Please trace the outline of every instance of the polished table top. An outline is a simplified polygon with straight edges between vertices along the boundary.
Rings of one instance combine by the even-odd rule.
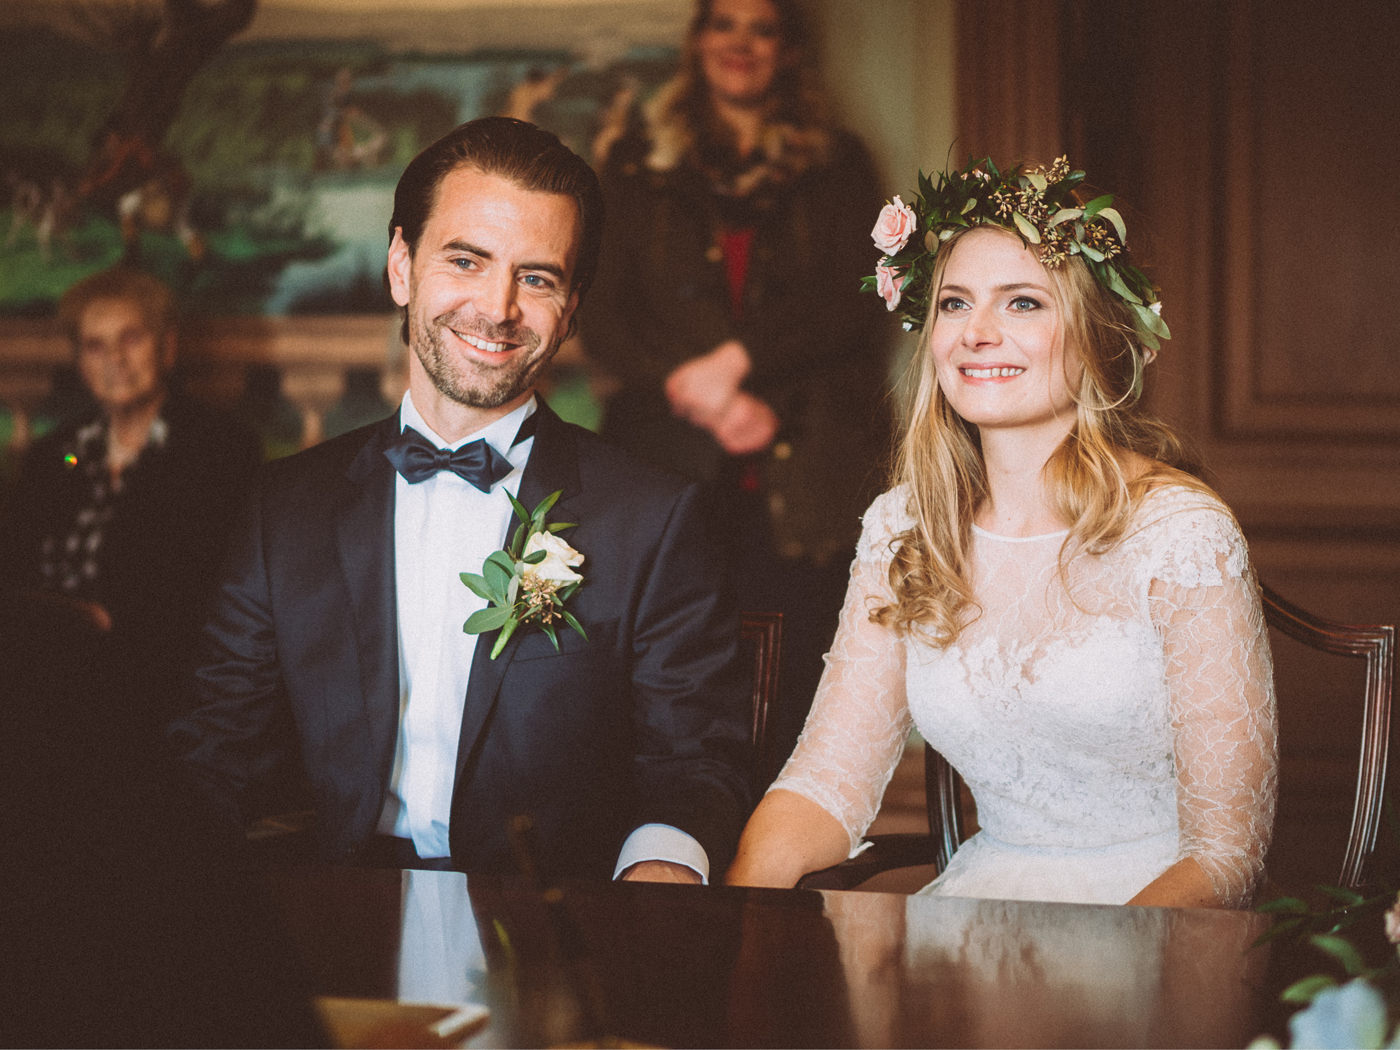
[[[425,871],[291,868],[270,873],[272,894],[319,996],[432,1004],[480,1003],[491,1011],[485,1026],[470,1026],[449,1041],[474,1046],[580,1044],[728,1047],[872,1046],[1056,1047],[1242,1046],[1263,1030],[1273,999],[1266,948],[1250,948],[1268,921],[1255,913],[1092,906],[855,893],[632,884],[580,884],[541,894],[509,881]]]

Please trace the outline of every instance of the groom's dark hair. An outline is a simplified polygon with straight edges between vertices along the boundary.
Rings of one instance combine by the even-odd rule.
[[[438,188],[446,175],[459,168],[469,168],[510,180],[526,190],[567,195],[575,201],[579,211],[581,233],[571,287],[582,296],[593,279],[602,237],[603,197],[597,176],[586,162],[561,142],[557,136],[525,121],[504,117],[487,117],[464,123],[422,151],[406,168],[397,185],[388,232],[391,241],[397,228],[410,250],[414,252],[435,202]]]

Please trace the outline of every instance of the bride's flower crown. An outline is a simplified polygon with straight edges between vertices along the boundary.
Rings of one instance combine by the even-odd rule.
[[[1171,333],[1160,316],[1161,303],[1148,277],[1128,260],[1125,223],[1107,193],[1082,204],[1076,191],[1085,178],[1084,171],[1071,170],[1066,157],[1059,157],[1050,167],[1018,168],[1003,175],[989,157],[971,164],[966,170],[938,173],[936,184],[920,172],[917,195],[911,207],[896,196],[882,210],[871,237],[882,254],[874,275],[863,278],[863,289],[877,291],[891,311],[898,310],[906,331],[923,327],[928,314],[933,266],[940,245],[959,230],[980,225],[995,225],[1017,233],[1049,270],[1059,267],[1069,256],[1079,255],[1100,284],[1130,306],[1140,340],[1150,356]]]

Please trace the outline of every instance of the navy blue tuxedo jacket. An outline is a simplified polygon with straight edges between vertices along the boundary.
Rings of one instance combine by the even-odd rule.
[[[494,662],[488,658],[496,634],[485,634],[477,647],[463,715],[450,825],[453,864],[464,870],[510,871],[514,863],[506,824],[514,814],[531,815],[542,874],[609,878],[621,844],[634,828],[650,821],[675,825],[700,841],[717,876],[729,861],[750,804],[745,686],[736,656],[737,614],[721,591],[721,574],[693,486],[641,464],[540,405],[542,416],[518,497],[528,507],[562,489],[550,520],[578,522],[565,538],[585,556],[585,581],[568,603],[589,637],[561,629],[558,653],[542,633],[521,628]],[[287,756],[299,753],[317,813],[316,837],[327,859],[349,859],[375,829],[390,778],[400,711],[394,556],[395,472],[382,453],[400,426],[395,416],[266,466],[232,543],[230,560],[209,622],[195,683],[197,708],[171,731],[203,789],[230,820],[242,822],[242,803]]]

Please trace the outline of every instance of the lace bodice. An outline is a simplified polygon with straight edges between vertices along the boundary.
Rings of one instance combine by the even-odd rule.
[[[887,575],[894,539],[911,524],[902,489],[884,493],[867,512],[838,631],[806,728],[774,787],[794,791],[821,805],[844,825],[854,850],[873,818],[912,725],[959,770],[978,803],[979,837],[1003,847],[999,853],[960,850],[956,860],[1031,855],[1054,879],[1055,855],[1120,856],[1150,843],[1151,857],[1122,868],[1123,889],[1065,890],[1064,899],[1102,894],[1126,899],[1181,856],[1195,857],[1224,903],[1246,905],[1262,870],[1276,798],[1276,714],[1266,629],[1243,538],[1229,512],[1211,495],[1183,487],[1162,487],[1144,497],[1123,540],[1105,554],[1068,556],[1061,574],[1060,554],[1066,533],[1014,540],[974,529],[970,575],[980,608],[953,644],[941,649],[916,632],[905,636],[870,622],[868,609],[892,600]],[[962,871],[959,886],[981,886],[984,875]]]

